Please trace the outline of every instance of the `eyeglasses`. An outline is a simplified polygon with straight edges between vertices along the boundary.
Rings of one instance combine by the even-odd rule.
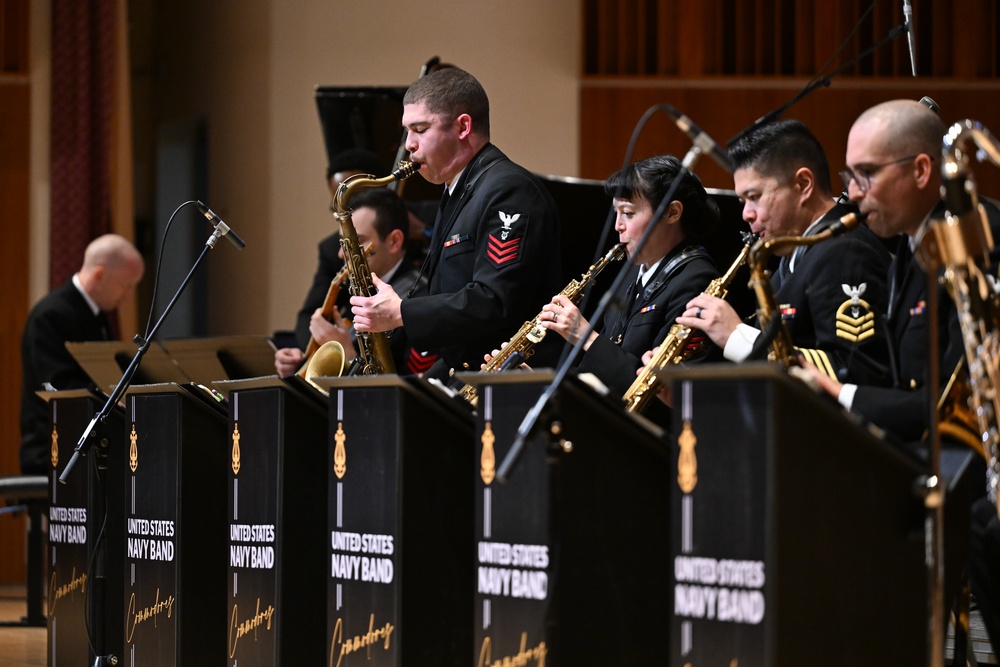
[[[862,193],[867,193],[871,185],[871,179],[882,169],[887,166],[904,162],[915,159],[919,155],[914,155],[901,158],[880,164],[861,167],[856,171],[847,168],[839,172],[844,184],[845,190],[848,190],[852,180],[856,182],[859,189]]]

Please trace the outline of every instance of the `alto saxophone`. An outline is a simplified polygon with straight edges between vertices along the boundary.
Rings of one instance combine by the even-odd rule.
[[[352,195],[359,189],[381,187],[407,178],[418,172],[419,167],[412,162],[400,161],[396,169],[388,176],[380,178],[365,174],[351,176],[340,184],[334,198],[334,216],[339,221],[341,230],[341,243],[350,279],[350,291],[353,296],[371,297],[376,293],[364,254],[359,242],[348,205]],[[395,373],[395,368],[390,351],[388,334],[384,332],[356,332],[361,362],[356,372],[367,375]]]
[[[534,353],[534,346],[542,342],[547,332],[542,323],[543,310],[531,320],[524,323],[518,332],[492,357],[480,373],[491,373],[503,370],[511,364],[520,364]],[[583,291],[610,262],[621,259],[625,255],[626,244],[620,242],[588,269],[579,280],[573,280],[559,293],[576,305],[582,297]],[[477,389],[471,384],[467,384],[457,393],[474,406],[477,401]]]
[[[679,364],[705,347],[704,339],[689,345],[694,330],[680,324],[674,324],[654,355],[642,370],[623,396],[626,412],[641,412],[647,404],[649,399],[658,393],[664,386],[655,373],[669,366]],[[728,293],[728,287],[738,270],[746,260],[756,236],[750,233],[743,233],[744,245],[739,255],[724,275],[713,280],[703,293],[724,299]]]
[[[766,268],[767,263],[774,251],[782,248],[814,245],[849,231],[858,225],[862,217],[850,212],[821,232],[812,236],[785,236],[755,243],[751,252],[751,274],[750,287],[754,290],[758,303],[757,317],[760,329],[768,335],[772,335],[768,357],[769,361],[781,363],[786,367],[798,366],[797,356],[789,333],[782,320],[775,302],[770,280],[770,274]]]
[[[944,220],[934,220],[919,240],[916,257],[927,270],[944,265],[944,283],[956,305],[965,355],[967,383],[960,381],[961,364],[952,377],[939,403],[940,431],[950,433],[982,455],[987,463],[987,493],[1000,515],[1000,423],[1000,304],[996,286],[981,268],[989,264],[988,252],[993,246],[993,238],[984,210],[979,203],[974,179],[969,167],[964,145],[971,139],[996,165],[1000,166],[1000,145],[985,127],[977,121],[965,120],[953,125],[944,137],[942,152],[942,192],[947,211]],[[971,434],[964,425],[974,424]]]

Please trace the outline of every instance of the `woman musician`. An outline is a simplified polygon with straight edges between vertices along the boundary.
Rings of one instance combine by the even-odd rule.
[[[594,373],[615,395],[622,396],[635,379],[637,370],[643,366],[642,354],[663,340],[690,299],[702,292],[719,273],[707,251],[699,245],[712,231],[719,219],[719,210],[694,173],[686,172],[644,247],[639,251],[638,243],[682,168],[679,160],[672,156],[657,156],[640,161],[617,172],[608,179],[605,188],[612,197],[616,218],[615,226],[620,242],[625,243],[631,265],[616,296],[619,310],[610,309],[583,343],[579,371]],[[575,304],[558,294],[543,309],[543,326],[574,344],[589,324]],[[668,427],[669,416],[662,406],[653,404],[648,416]]]

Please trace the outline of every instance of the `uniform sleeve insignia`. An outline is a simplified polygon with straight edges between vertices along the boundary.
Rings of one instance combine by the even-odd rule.
[[[410,348],[407,362],[407,368],[412,375],[419,375],[428,371],[438,359],[438,355],[430,352],[420,352],[413,348]]]
[[[488,259],[498,267],[515,262],[520,258],[521,243],[526,225],[526,219],[522,221],[522,213],[509,213],[498,211],[499,228],[490,231],[489,235],[487,253]]]
[[[861,298],[867,287],[866,282],[856,286],[842,284],[843,292],[850,298],[841,304],[836,313],[836,336],[852,343],[862,342],[875,335],[875,322],[874,315],[871,311],[869,303]]]

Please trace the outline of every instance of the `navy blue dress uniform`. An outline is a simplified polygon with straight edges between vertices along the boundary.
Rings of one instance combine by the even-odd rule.
[[[45,474],[50,470],[51,426],[46,402],[34,393],[43,389],[46,382],[59,390],[84,389],[94,388],[93,382],[65,347],[65,343],[108,340],[110,336],[108,319],[105,313],[94,314],[86,300],[71,279],[42,298],[30,311],[23,331],[21,344],[23,381],[20,414],[22,438],[20,453],[22,474]]]
[[[559,243],[559,221],[554,201],[541,182],[525,169],[512,162],[496,147],[488,143],[467,166],[449,199],[442,205],[422,272],[429,279],[426,293],[415,291],[400,304],[406,335],[414,347],[439,353],[449,369],[479,369],[484,356],[517,331],[525,321],[532,319],[546,302],[562,288]]]
[[[911,250],[909,237],[903,236],[900,240],[889,270],[890,282],[890,298],[887,315],[887,328],[890,339],[890,372],[893,384],[889,387],[858,386],[851,409],[890,433],[902,442],[917,442],[927,433],[929,415],[927,385],[929,339],[928,276],[920,267]],[[964,355],[961,330],[955,306],[944,286],[937,284],[936,291],[938,310],[937,330],[939,337],[939,384],[944,387]],[[983,200],[995,239],[1000,231],[1000,210],[991,202]],[[942,203],[932,211],[931,218],[943,217],[945,209]],[[991,272],[996,275],[998,260],[994,249]]]
[[[625,277],[617,294],[617,302],[622,304],[622,313],[608,312],[594,327],[602,333],[591,344],[579,363],[579,371],[593,373],[608,387],[613,395],[622,397],[636,379],[636,370],[643,366],[642,354],[663,342],[690,300],[705,290],[713,280],[719,277],[719,271],[704,248],[680,243],[660,261],[655,273],[644,286],[636,286],[640,267],[633,265]],[[646,415],[661,423],[652,410],[661,410],[657,401],[651,401]],[[702,338],[701,332],[694,332]]]
[[[863,224],[852,231],[818,243],[797,248],[793,254],[782,258],[782,263],[772,281],[775,301],[796,350],[823,372],[843,382],[880,385],[887,384],[889,359],[884,314],[888,301],[887,273],[891,257],[883,242]],[[855,208],[838,204],[809,228],[808,236],[819,234]],[[794,256],[794,270],[788,273],[782,269]]]

